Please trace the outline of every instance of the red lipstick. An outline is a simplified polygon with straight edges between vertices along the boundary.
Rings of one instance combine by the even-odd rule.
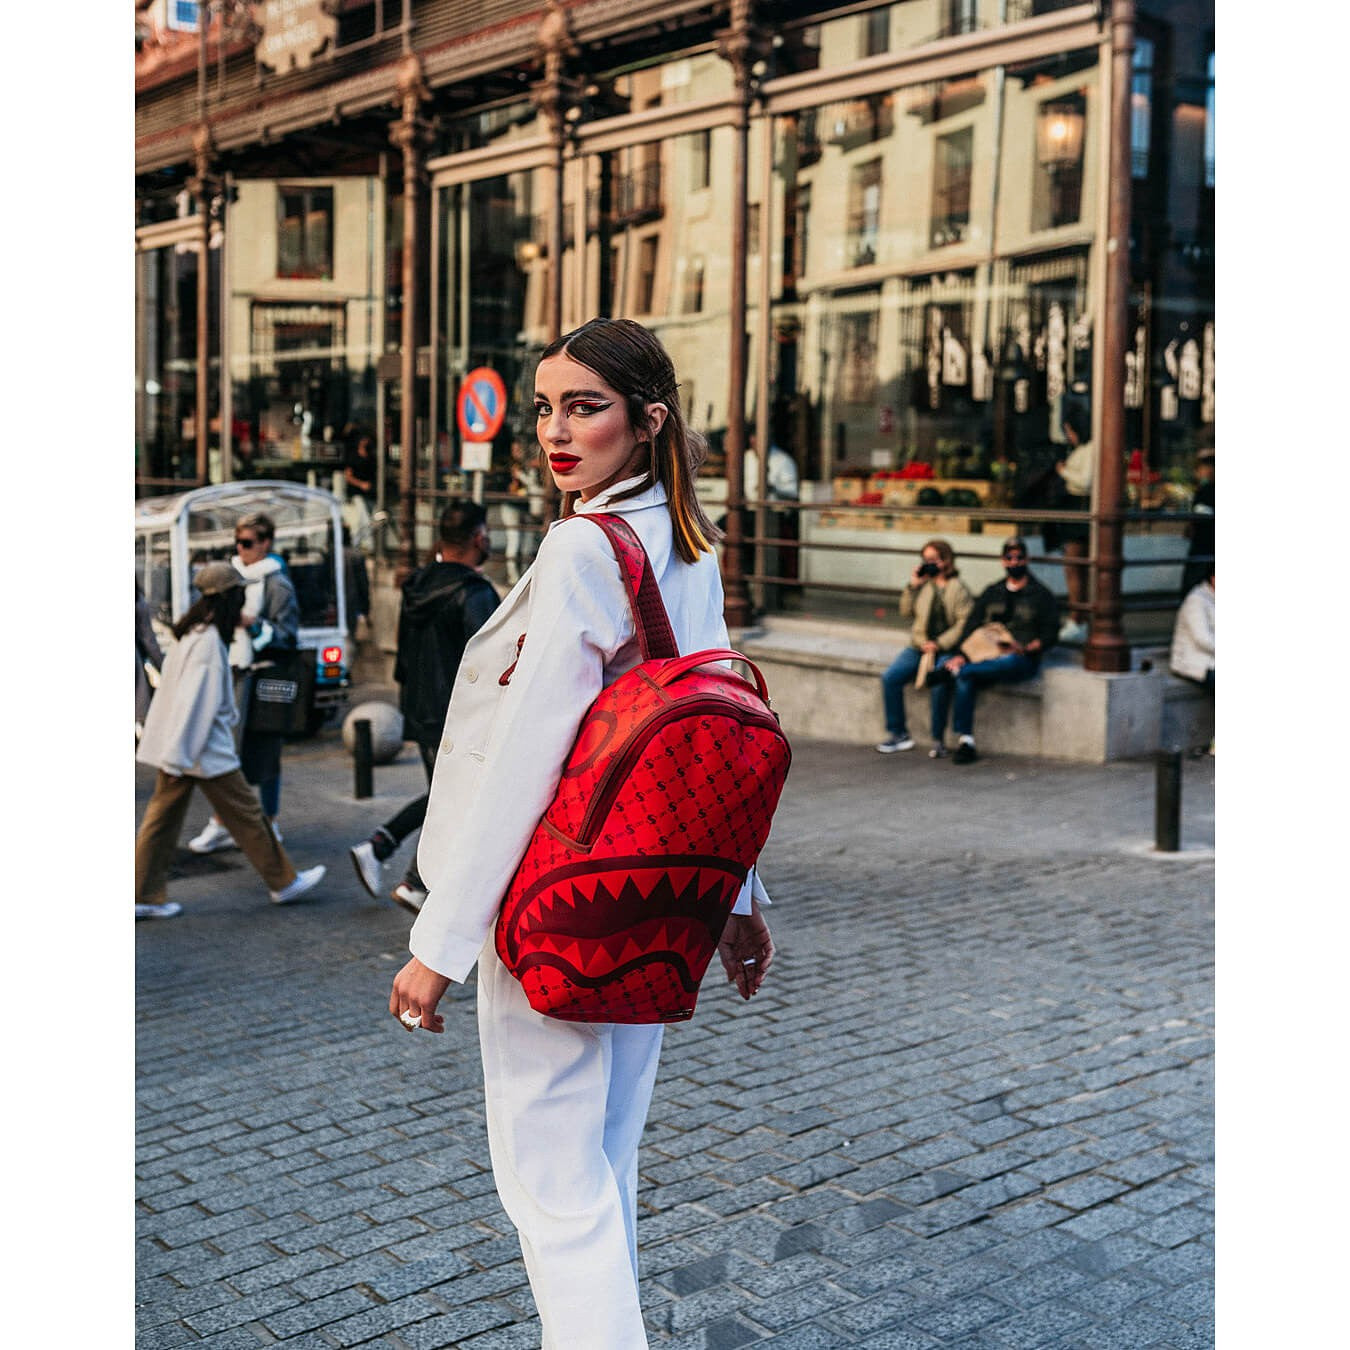
[[[570,469],[580,462],[580,457],[564,453],[554,453],[549,455],[549,464],[554,470],[565,471]]]

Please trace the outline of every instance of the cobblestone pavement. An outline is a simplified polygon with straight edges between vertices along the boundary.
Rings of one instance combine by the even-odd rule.
[[[654,1347],[774,1350],[1081,1347],[1102,1350],[1213,1345],[1212,993],[1213,759],[1185,765],[1183,853],[1153,856],[1151,765],[1069,766],[992,758],[971,766],[802,742],[764,861],[780,958],[764,992],[747,1006],[710,980],[693,1023],[671,1029],[643,1147],[639,1229],[644,1305]],[[297,865],[326,860],[331,872],[315,902],[277,909],[237,852],[182,859],[169,891],[186,906],[178,920],[138,924],[138,1347],[294,1347],[537,1348],[540,1336],[514,1233],[499,1207],[488,1168],[471,985],[451,989],[444,1037],[407,1036],[384,1010],[391,976],[405,958],[406,914],[362,892],[344,850],[421,787],[413,752],[376,771],[376,798],[354,801],[351,765],[331,732],[287,750],[282,820]]]

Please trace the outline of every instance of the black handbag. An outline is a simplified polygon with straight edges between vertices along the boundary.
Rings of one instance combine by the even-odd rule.
[[[248,731],[288,735],[302,734],[306,729],[316,676],[316,652],[312,648],[291,650],[268,649],[251,668],[251,685],[245,726]]]

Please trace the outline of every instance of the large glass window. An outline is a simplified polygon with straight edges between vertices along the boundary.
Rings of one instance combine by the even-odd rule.
[[[966,237],[970,221],[972,168],[973,164],[973,128],[967,128],[941,136],[936,141],[933,183],[933,203],[931,221],[931,245],[936,248],[960,242]]]
[[[515,441],[520,462],[532,462],[537,448],[533,412],[533,376],[539,353],[552,335],[549,328],[550,281],[560,264],[565,279],[575,260],[575,203],[569,199],[563,207],[563,259],[552,256],[553,169],[541,168],[502,174],[442,189],[437,195],[440,290],[437,300],[438,326],[433,452],[418,455],[417,481],[438,491],[466,491],[480,470],[490,506],[494,495],[512,492],[512,448]],[[466,374],[485,366],[500,376],[508,396],[501,429],[490,443],[482,445],[464,439],[456,410]],[[434,502],[426,510],[418,539],[430,544]],[[526,504],[536,527],[542,527],[541,498]],[[529,555],[516,550],[510,560],[513,567]],[[494,531],[501,522],[492,516]]]
[[[1147,179],[1149,170],[1149,156],[1152,138],[1154,43],[1147,37],[1137,34],[1134,48],[1131,99],[1131,164],[1132,176],[1137,179]]]
[[[137,253],[136,403],[137,475],[142,478],[191,479],[197,475],[197,407],[198,273],[201,251],[198,241],[185,241]],[[219,448],[219,311],[220,250],[217,236],[209,250],[208,372],[207,445],[214,450]]]
[[[880,236],[882,172],[881,159],[875,159],[852,167],[849,184],[849,209],[846,254],[852,267],[876,263]]]
[[[333,189],[329,187],[282,188],[278,188],[277,276],[281,278],[329,280],[333,274]]]
[[[337,178],[324,183],[283,184],[264,179],[241,179],[228,219],[232,477],[303,478],[317,470],[321,486],[329,487],[350,441],[363,431],[379,444],[377,370],[390,330],[386,324],[386,303],[399,303],[399,288],[386,285],[391,274],[383,250],[391,236],[382,184],[372,176]],[[336,217],[344,221],[342,230],[332,228]],[[391,238],[402,241],[397,223]]]
[[[1042,103],[1037,110],[1037,149],[1033,198],[1034,229],[1040,230],[1056,228],[1076,223],[1080,217],[1083,180],[1083,161],[1086,108],[1084,96],[1077,90]]]
[[[895,90],[889,98],[897,116],[872,139],[827,136],[818,158],[802,156],[802,125],[834,126],[837,104],[782,116],[775,127],[775,219],[782,227],[781,271],[775,273],[770,382],[772,431],[827,500],[872,500],[901,470],[929,474],[927,502],[1018,505],[1061,450],[1063,410],[1072,399],[1091,405],[1096,221],[1084,183],[1099,150],[1090,114],[1096,87],[1096,53],[1088,51],[1016,70],[984,71]],[[843,553],[821,554],[807,564],[808,574],[860,582],[871,564]],[[952,515],[940,521],[944,534],[990,532],[993,525]],[[939,524],[911,508],[902,529],[932,532]],[[971,22],[971,6],[943,6],[946,19]],[[813,538],[831,525],[813,514],[802,527]],[[916,491],[908,484],[900,493],[913,509]]]

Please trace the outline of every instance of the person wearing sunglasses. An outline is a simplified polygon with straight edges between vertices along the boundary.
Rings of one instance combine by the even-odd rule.
[[[1053,594],[1029,572],[1027,547],[1023,539],[1014,536],[1006,540],[1002,549],[1003,579],[990,585],[978,596],[961,632],[956,652],[941,659],[927,681],[934,690],[934,728],[945,727],[949,710],[953,708],[952,723],[959,740],[952,762],[968,765],[978,757],[973,733],[974,713],[978,690],[993,684],[1022,682],[1037,675],[1044,655],[1056,642],[1060,627],[1059,605]],[[1012,636],[1002,653],[990,660],[970,661],[960,648],[977,628],[995,623],[1002,624]]]
[[[268,650],[294,651],[298,643],[299,609],[297,595],[281,558],[273,550],[275,526],[269,515],[259,512],[243,516],[236,525],[233,565],[245,584],[243,623],[229,654],[234,669],[247,669]],[[279,842],[282,836],[278,823],[281,781],[281,755],[284,736],[278,732],[251,730],[246,722],[240,737],[239,752],[245,781],[258,788],[262,808]],[[189,851],[201,854],[238,847],[228,828],[213,814],[200,833],[188,842]]]

